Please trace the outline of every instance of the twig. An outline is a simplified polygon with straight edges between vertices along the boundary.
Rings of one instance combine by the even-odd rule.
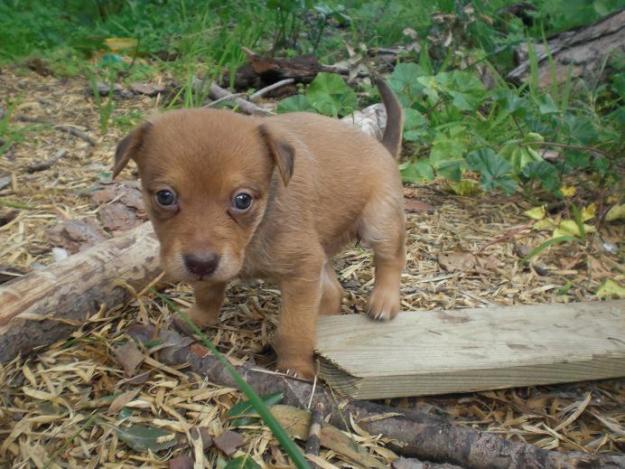
[[[74,136],[83,140],[88,143],[92,146],[96,146],[96,141],[86,133],[75,127],[70,125],[55,125],[55,129],[59,130],[64,131]]]
[[[67,149],[60,149],[55,155],[44,161],[32,164],[26,167],[26,173],[33,173],[46,170],[50,168],[55,164],[67,154]]]
[[[295,82],[294,78],[286,78],[263,88],[250,95],[249,99],[252,101],[256,100],[268,93],[282,87]]]
[[[340,428],[348,429],[341,417],[341,412],[352,415],[355,422],[371,435],[383,435],[390,440],[389,447],[401,455],[428,461],[439,461],[477,469],[506,469],[512,467],[557,467],[561,469],[588,468],[600,467],[615,469],[625,467],[625,456],[618,454],[589,454],[577,452],[564,453],[542,449],[526,443],[507,440],[493,434],[454,424],[446,419],[423,412],[390,407],[366,401],[353,401],[345,400],[336,404],[326,386],[317,386],[314,402],[322,402],[331,417],[330,423]],[[159,360],[170,365],[186,364],[195,372],[204,376],[213,383],[225,386],[234,386],[232,378],[216,358],[205,348],[197,344],[185,345],[181,336],[174,331],[162,329],[159,338],[173,345],[159,351]],[[313,384],[243,365],[237,370],[259,394],[284,393],[284,404],[305,408]],[[154,326],[136,324],[128,330],[128,334],[143,342],[159,336]]]
[[[234,94],[231,94],[227,96],[224,96],[209,103],[204,106],[206,107],[214,107],[223,102],[234,100],[241,97],[246,96],[246,94],[244,93],[238,93]]]
[[[234,97],[233,100],[242,111],[248,114],[255,115],[264,115],[266,116],[274,114],[258,106],[251,102],[239,97]],[[213,82],[210,87],[209,94],[213,99],[220,99],[233,96],[233,94]]]
[[[323,402],[318,402],[315,406],[311,413],[311,416],[309,432],[305,447],[305,455],[319,455],[320,447],[320,442],[321,426],[323,422],[324,410]]]

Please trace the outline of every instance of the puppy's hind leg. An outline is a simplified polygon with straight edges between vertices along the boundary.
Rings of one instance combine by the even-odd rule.
[[[361,228],[359,232],[362,242],[373,249],[374,253],[375,277],[375,284],[368,303],[368,314],[372,319],[381,320],[389,320],[396,316],[400,308],[400,287],[401,273],[405,264],[405,227],[402,201],[400,197],[385,197],[387,198],[374,200],[366,207],[361,220]]]

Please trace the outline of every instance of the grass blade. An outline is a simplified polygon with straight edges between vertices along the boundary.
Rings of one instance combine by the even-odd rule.
[[[561,236],[559,237],[550,239],[546,241],[540,245],[530,251],[523,259],[524,262],[527,263],[534,257],[541,253],[547,248],[553,245],[562,243],[567,242],[577,241],[576,237],[570,236]]]
[[[282,447],[292,460],[293,464],[299,469],[309,469],[310,465],[300,449],[288,435],[284,429],[271,413],[268,407],[253,389],[241,376],[225,357],[221,354],[210,340],[190,319],[187,315],[183,312],[167,297],[159,292],[155,292],[156,296],[162,300],[169,308],[173,310],[178,317],[182,319],[185,323],[200,339],[203,345],[207,347],[219,362],[224,366],[239,388],[246,396],[250,403],[279,442]]]

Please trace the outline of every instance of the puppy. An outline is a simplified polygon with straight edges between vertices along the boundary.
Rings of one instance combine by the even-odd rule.
[[[280,320],[274,343],[278,358],[278,368],[305,378],[314,377],[313,352],[317,314],[340,314],[343,291],[329,260],[348,242],[356,240],[373,249],[375,256],[375,284],[368,303],[368,315],[375,320],[392,319],[400,309],[400,277],[405,261],[405,236],[402,185],[395,159],[401,148],[403,114],[397,99],[383,80],[376,80],[387,114],[387,124],[382,143],[337,120],[310,113],[293,113],[264,118],[246,116],[226,110],[194,109],[167,112],[135,129],[118,144],[113,171],[113,178],[133,159],[138,165],[146,207],[160,244],[162,267],[171,278],[193,285],[196,303],[187,313],[198,326],[205,327],[217,322],[227,283],[236,277],[259,277],[278,281],[282,294]]]

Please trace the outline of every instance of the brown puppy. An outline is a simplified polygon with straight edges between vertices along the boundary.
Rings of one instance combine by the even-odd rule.
[[[358,239],[375,252],[375,285],[369,301],[368,314],[375,319],[392,319],[400,308],[400,276],[405,260],[403,198],[400,178],[395,159],[401,146],[403,117],[400,105],[386,84],[380,79],[377,83],[387,110],[387,124],[382,143],[336,120],[310,113],[295,113],[266,118],[245,116],[227,110],[193,109],[168,112],[135,129],[118,144],[113,172],[114,178],[132,158],[137,162],[147,209],[160,243],[162,267],[172,278],[193,284],[196,300],[188,315],[201,327],[217,322],[227,283],[235,277],[259,277],[277,280],[282,292],[281,317],[275,340],[279,368],[309,378],[314,375],[313,358],[317,314],[339,314],[343,291],[329,260],[350,240]]]

